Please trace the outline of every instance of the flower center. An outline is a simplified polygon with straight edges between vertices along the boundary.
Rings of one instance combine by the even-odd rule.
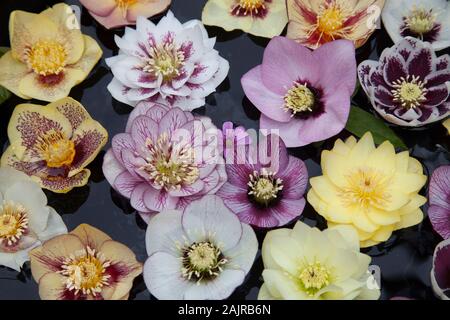
[[[59,131],[51,131],[44,136],[38,139],[37,144],[37,148],[41,156],[46,162],[47,166],[53,168],[59,168],[64,166],[69,165],[73,162],[75,155],[75,146],[73,141],[65,138],[63,133]]]
[[[199,170],[194,160],[194,150],[190,144],[176,145],[169,141],[169,136],[165,133],[160,135],[155,143],[149,138],[147,138],[145,151],[149,153],[146,159],[147,163],[142,169],[149,174],[151,180],[155,183],[167,190],[178,190],[184,185],[191,185],[199,178]]]
[[[21,204],[16,204],[10,201],[4,201],[0,209],[0,242],[1,242],[8,246],[12,246],[19,241],[23,234],[27,231],[28,227],[28,217],[27,210]]]
[[[419,81],[419,77],[413,76],[408,75],[407,78],[402,77],[393,84],[394,89],[391,91],[394,97],[394,101],[401,103],[402,107],[409,109],[419,107],[422,102],[426,100],[426,94],[428,90],[425,87],[426,82]]]
[[[344,21],[345,17],[341,8],[338,3],[333,3],[326,7],[322,6],[320,12],[317,17],[317,27],[320,32],[324,34],[333,38],[335,33],[342,28]]]
[[[194,280],[198,282],[216,277],[223,271],[223,267],[228,261],[222,254],[219,248],[209,242],[202,242],[198,243],[195,243],[185,249],[184,250],[182,259],[183,263],[182,272],[183,277],[189,280]]]
[[[307,84],[302,84],[296,81],[293,86],[292,86],[284,97],[285,106],[284,107],[285,111],[291,112],[291,117],[294,117],[297,113],[312,112],[315,104],[315,96],[312,90],[308,88]]]
[[[255,171],[249,175],[249,179],[248,186],[249,187],[248,194],[250,196],[259,204],[265,206],[269,206],[272,202],[278,198],[283,188],[283,183],[282,179],[275,177],[275,173],[271,172],[264,168],[259,172]]]
[[[144,71],[152,74],[157,77],[162,75],[163,81],[169,81],[179,76],[181,69],[185,63],[185,57],[183,51],[179,48],[176,47],[174,43],[166,43],[163,45],[159,45],[150,49],[149,56],[143,69]]]
[[[431,31],[435,24],[436,19],[436,15],[431,8],[429,11],[423,8],[413,7],[409,15],[405,19],[405,23],[409,30],[416,34],[422,35],[427,33]]]
[[[58,272],[66,277],[65,282],[66,288],[71,291],[74,290],[76,295],[80,291],[86,295],[90,294],[94,296],[101,292],[103,287],[109,284],[109,280],[110,276],[106,274],[106,268],[110,266],[110,262],[105,259],[104,255],[88,247],[87,246],[85,250],[81,250],[73,254],[66,258],[62,266],[62,270]]]
[[[26,59],[28,67],[36,73],[43,76],[56,75],[63,71],[66,64],[67,55],[67,51],[64,45],[56,41],[52,40],[40,40],[33,44],[31,48],[27,49],[26,54]]]
[[[263,16],[265,15],[267,11],[266,0],[237,0],[237,3],[231,7],[231,14],[237,16],[249,16],[256,17]]]
[[[346,176],[347,186],[341,189],[340,194],[345,205],[349,206],[353,205],[357,205],[363,208],[367,208],[371,206],[382,207],[389,201],[390,195],[387,191],[389,184],[389,179],[382,173],[374,169],[368,168],[359,169]]]
[[[310,296],[313,296],[319,291],[330,284],[330,275],[329,271],[318,262],[314,262],[316,263],[311,263],[306,267],[300,270],[299,277],[298,275],[302,289]]]

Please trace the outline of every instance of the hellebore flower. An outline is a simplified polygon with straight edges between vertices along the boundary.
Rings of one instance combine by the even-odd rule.
[[[226,165],[228,180],[216,195],[221,197],[227,207],[236,214],[241,221],[261,228],[270,228],[284,225],[301,215],[305,205],[304,195],[308,179],[307,169],[303,161],[293,156],[289,156],[283,141],[276,136],[269,135],[267,139],[270,143],[268,149],[274,159],[270,162],[260,158],[255,162],[250,157],[238,158],[235,163]]]
[[[13,269],[19,272],[24,262],[29,260],[28,252],[35,247],[41,245],[41,243],[58,235],[67,233],[67,229],[61,218],[55,210],[47,205],[47,199],[44,193],[39,186],[23,173],[10,168],[0,168],[0,264]]]
[[[436,169],[433,173],[430,181],[429,192],[429,204],[428,215],[435,231],[439,233],[444,239],[450,238],[450,165],[446,166],[442,166]]]
[[[235,128],[232,122],[228,121],[223,124],[222,129],[223,150],[224,158],[228,160],[228,157],[233,157],[235,151],[240,147],[244,148],[244,146],[251,144],[252,140],[249,134],[247,133],[245,128],[241,126]]]
[[[426,198],[418,194],[428,178],[423,173],[422,165],[416,159],[409,157],[408,151],[396,154],[393,145],[387,140],[376,149],[371,133],[367,132],[358,142],[352,136],[344,142],[338,139],[331,151],[326,150],[322,152],[321,163],[323,175],[310,179],[311,188],[307,196],[308,201],[318,213],[326,219],[329,227],[336,225],[351,225],[357,229],[362,248],[368,247],[388,240],[393,231],[419,224],[423,219],[423,214],[420,207],[426,202]]]
[[[11,49],[0,58],[0,84],[18,96],[24,99],[37,99],[52,102],[68,96],[71,89],[85,79],[102,56],[102,51],[96,41],[90,37],[82,34],[76,18],[70,6],[60,3],[38,14],[21,11],[13,11],[10,17],[9,26]]]
[[[88,10],[92,17],[105,27],[108,29],[129,25],[135,25],[138,16],[142,16],[148,18],[158,14],[166,10],[171,5],[171,0],[100,0],[102,1],[94,0],[80,0],[81,4]]]
[[[82,224],[68,234],[55,237],[30,252],[32,276],[39,285],[39,294],[42,300],[127,300],[135,278],[142,273],[142,264],[137,261],[134,253],[126,246],[113,240],[103,232],[89,225]]]
[[[97,121],[93,120],[81,104],[71,98],[64,98],[44,106],[29,104],[23,104],[16,106],[10,120],[8,128],[8,134],[10,145],[1,157],[1,167],[9,166],[25,173],[41,185],[41,187],[57,193],[67,193],[75,187],[80,187],[86,185],[91,171],[84,168],[93,161],[106,143],[108,138],[107,132]]]
[[[366,60],[358,66],[359,79],[374,108],[385,120],[401,126],[416,127],[444,119],[450,114],[450,55],[445,55],[437,57],[430,45],[414,38],[407,37],[391,48],[384,49],[379,61]]]
[[[147,102],[139,103],[129,117],[125,133],[117,134],[112,140],[112,147],[105,155],[103,169],[106,178],[114,189],[127,198],[131,200],[131,204],[146,220],[150,214],[167,209],[177,209],[182,207],[192,200],[207,194],[213,194],[221,187],[226,180],[225,167],[219,144],[211,138],[217,137],[217,130],[208,117],[195,117],[189,112],[185,112],[178,108],[172,108]]]
[[[450,239],[446,239],[438,244],[435,249],[433,257],[433,266],[431,272],[431,281],[432,287],[434,292],[437,297],[443,300],[450,300],[450,247]]]
[[[218,26],[228,31],[239,29],[250,34],[262,37],[271,38],[281,34],[288,21],[286,5],[285,0],[209,0],[204,7],[202,14],[202,22],[206,25]]]
[[[385,8],[382,13],[382,17],[383,23],[386,29],[394,43],[398,43],[404,38],[409,36],[417,38],[423,41],[430,42],[432,47],[435,51],[442,50],[450,46],[450,7],[447,0],[387,0]]]
[[[293,39],[302,44],[312,49],[315,49],[328,42],[340,39],[346,39],[354,42],[356,49],[365,44],[369,38],[376,29],[376,21],[379,17],[383,8],[385,0],[359,0],[355,1],[341,0],[287,0],[288,16],[289,20],[287,37]]]
[[[214,300],[224,299],[230,296],[237,286],[242,284],[254,261],[258,248],[258,244],[255,233],[250,226],[241,223],[237,217],[226,208],[219,196],[209,195],[191,203],[183,211],[177,210],[167,210],[160,213],[150,220],[146,234],[146,246],[149,257],[144,266],[144,279],[150,293],[159,299]]]
[[[151,101],[181,108],[187,112],[205,105],[205,97],[214,92],[217,86],[226,78],[229,68],[228,62],[214,49],[215,39],[209,38],[205,28],[199,20],[191,20],[183,24],[174,17],[171,11],[156,25],[143,17],[138,17],[136,26],[136,30],[129,28],[125,28],[125,35],[121,38],[116,36],[115,41],[120,50],[118,55],[105,60],[115,76],[107,88],[115,99],[134,107],[140,101]]]
[[[282,37],[276,37],[269,42],[265,51],[262,64],[254,68],[245,74],[241,81],[245,93],[249,99],[261,112],[260,127],[264,129],[279,129],[279,134],[288,147],[298,147],[330,138],[343,130],[348,118],[350,107],[350,99],[356,84],[356,69],[355,50],[352,42],[345,40],[334,41],[324,45],[313,52],[292,40]]]
[[[355,299],[368,300],[377,300],[380,295],[380,290],[373,277],[368,270],[369,264],[371,260],[370,256],[359,252],[359,245],[358,236],[355,230],[348,226],[338,226],[321,231],[316,228],[311,228],[302,222],[298,221],[293,229],[279,229],[268,232],[264,240],[262,248],[262,256],[264,264],[264,270],[262,274],[264,281],[258,296],[258,300],[351,300]]]

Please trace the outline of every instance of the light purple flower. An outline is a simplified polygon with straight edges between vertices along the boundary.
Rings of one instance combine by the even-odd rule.
[[[191,20],[183,24],[170,12],[156,25],[144,17],[137,17],[136,29],[126,28],[123,38],[116,36],[115,41],[120,50],[118,55],[105,60],[115,76],[108,86],[108,90],[116,100],[134,106],[141,101],[151,101],[181,108],[187,112],[205,105],[205,97],[214,92],[217,86],[226,78],[229,68],[229,63],[219,55],[218,51],[214,49],[215,38],[209,38],[205,28],[199,20]]]
[[[450,239],[446,239],[438,244],[434,251],[433,260],[433,266],[431,272],[431,281],[433,290],[437,297],[443,300],[450,300]]]
[[[262,113],[259,126],[264,129],[279,129],[279,134],[288,147],[298,147],[329,138],[339,133],[344,127],[348,118],[350,107],[350,99],[356,84],[356,65],[354,44],[347,40],[339,40],[327,43],[313,52],[292,40],[282,37],[275,37],[269,43],[265,51],[262,64],[254,68],[244,75],[241,81],[245,93],[249,99]]]
[[[407,37],[394,46],[383,51],[378,61],[367,60],[360,64],[358,68],[359,79],[374,108],[385,120],[398,125],[412,127],[420,126],[440,120],[450,115],[450,55],[444,55],[437,57],[430,44],[411,37]]]
[[[275,157],[270,162],[259,155],[258,159],[254,160],[247,156],[243,158],[238,156],[234,164],[226,164],[228,180],[216,194],[223,199],[225,204],[238,216],[241,221],[258,227],[267,228],[283,226],[299,216],[303,211],[305,204],[304,194],[308,179],[308,175],[306,167],[302,160],[288,155],[286,148],[282,140],[270,134],[267,139],[267,153]],[[273,143],[278,140],[278,145]],[[263,147],[260,142],[259,148]]]
[[[433,173],[430,181],[429,192],[429,204],[428,215],[435,231],[441,235],[445,239],[450,238],[450,165],[448,166],[442,166],[436,169]]]
[[[148,102],[139,103],[129,116],[125,133],[117,134],[112,140],[112,147],[105,155],[103,166],[103,171],[108,181],[115,190],[131,200],[131,205],[146,219],[153,213],[168,209],[177,209],[182,208],[191,201],[207,194],[214,194],[223,184],[226,180],[226,175],[220,148],[213,137],[217,135],[217,129],[212,123],[210,119],[205,117],[195,117],[190,113],[177,108],[173,108]]]

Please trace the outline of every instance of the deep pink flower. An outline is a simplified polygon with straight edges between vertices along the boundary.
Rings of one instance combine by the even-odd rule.
[[[433,173],[430,181],[429,194],[429,204],[428,215],[435,231],[441,235],[445,239],[450,238],[450,165],[446,166],[442,166],[436,169]]]
[[[348,118],[350,106],[350,99],[356,84],[356,65],[354,44],[348,40],[338,40],[325,44],[313,52],[292,40],[282,37],[275,37],[269,43],[264,53],[263,63],[254,68],[244,75],[241,81],[245,92],[250,101],[262,112],[260,123],[260,127],[264,129],[278,129],[281,137],[288,147],[298,147],[329,138],[339,133],[344,127]]]
[[[277,136],[268,135],[267,154],[272,156],[272,161],[268,162],[268,158],[262,158],[260,154],[257,160],[252,160],[248,151],[244,157],[237,156],[234,164],[226,164],[228,180],[217,193],[228,207],[239,217],[241,221],[256,226],[266,228],[281,226],[286,224],[300,215],[304,209],[305,203],[304,194],[308,179],[308,175],[306,167],[302,160],[288,155],[285,145]],[[260,142],[259,148],[263,147]]]
[[[190,113],[177,108],[173,108],[148,102],[139,103],[129,116],[125,133],[117,134],[112,140],[112,147],[105,155],[103,169],[105,176],[114,189],[131,200],[131,205],[146,219],[150,214],[167,209],[182,209],[188,203],[207,194],[214,194],[223,184],[226,180],[226,175],[220,148],[215,139],[210,139],[217,134],[217,129],[212,123],[210,119],[205,117],[195,117]]]

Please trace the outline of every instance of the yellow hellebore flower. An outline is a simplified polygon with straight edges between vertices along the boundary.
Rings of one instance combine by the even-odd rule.
[[[38,14],[21,11],[13,11],[10,16],[9,27],[11,49],[0,58],[0,84],[18,96],[24,99],[37,99],[52,102],[68,96],[72,88],[84,80],[102,56],[102,50],[94,39],[81,33],[77,20],[70,6],[60,3]]]
[[[427,178],[419,161],[409,156],[408,151],[396,154],[393,145],[387,140],[376,149],[371,132],[367,132],[358,142],[353,136],[344,141],[338,139],[331,151],[326,150],[322,152],[321,164],[323,175],[310,179],[311,188],[307,196],[309,202],[319,214],[327,220],[329,227],[339,224],[346,224],[355,227],[359,235],[361,247],[368,247],[387,240],[391,235],[393,231],[415,225],[421,222],[423,218],[423,214],[420,208],[426,202],[426,198],[418,194],[426,182]]]
[[[206,25],[220,26],[227,31],[238,29],[251,34],[262,37],[271,38],[281,34],[288,21],[286,4],[285,0],[209,0],[204,7],[202,14],[202,22]]]
[[[379,286],[368,269],[371,259],[368,255],[360,253],[358,234],[353,227],[347,226],[337,226],[326,230],[322,232],[316,228],[311,228],[302,222],[298,221],[293,229],[279,229],[268,232],[264,240],[262,248],[262,256],[264,264],[264,270],[262,274],[264,281],[257,298],[261,300],[337,300],[350,300],[354,299],[375,300],[379,298],[380,294]]]
[[[447,130],[450,135],[450,118],[448,119],[443,122],[443,124],[444,126]]]
[[[1,167],[11,167],[28,175],[42,187],[57,193],[66,193],[74,188],[86,185],[91,171],[85,167],[93,161],[107,141],[108,133],[97,121],[93,120],[83,106],[72,98],[68,97],[49,104],[45,106],[29,104],[22,104],[15,107],[8,126],[8,134],[10,145],[1,157]]]

